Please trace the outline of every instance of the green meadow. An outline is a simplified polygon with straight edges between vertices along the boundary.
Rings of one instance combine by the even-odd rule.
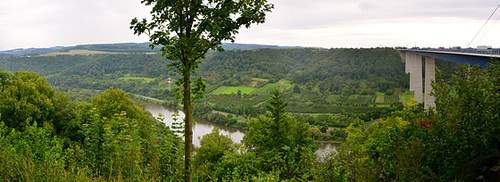
[[[266,95],[273,89],[277,87],[281,89],[287,89],[291,87],[289,81],[285,80],[281,80],[276,83],[267,84],[259,88],[254,88],[246,86],[221,86],[216,89],[209,94],[211,94],[215,95],[228,94],[237,94],[239,89],[241,92],[241,94],[251,94],[262,95]],[[251,80],[258,81],[268,81],[265,79],[254,78]]]
[[[256,88],[247,87],[243,86],[222,86],[211,92],[211,94],[217,95],[226,94],[237,94],[239,89],[241,92],[241,94],[249,94],[253,92]]]
[[[148,83],[155,80],[155,78],[139,77],[126,76],[124,77],[118,78],[121,80],[143,80],[143,83]]]

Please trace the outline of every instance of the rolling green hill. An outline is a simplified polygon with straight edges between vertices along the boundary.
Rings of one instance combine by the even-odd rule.
[[[32,56],[35,56],[43,54],[59,52],[68,52],[72,50],[79,50],[98,51],[116,53],[141,53],[160,52],[160,49],[158,47],[153,50],[149,47],[150,43],[146,42],[144,43],[127,43],[105,44],[90,44],[71,46],[59,46],[47,48],[22,48],[4,51],[0,51],[0,57]],[[226,50],[252,50],[266,48],[278,49],[297,48],[302,48],[298,46],[290,47],[285,47],[274,45],[248,44],[228,43],[223,43],[221,46]]]
[[[343,111],[354,113],[363,113],[390,108],[401,104],[402,100],[411,96],[406,93],[409,80],[404,71],[404,64],[394,48],[347,49],[285,48],[274,46],[231,44],[224,44],[228,50],[224,52],[210,51],[194,76],[202,76],[207,84],[207,98],[201,101],[216,109],[233,112],[232,108],[261,107],[262,102],[267,98],[269,91],[280,86],[286,99],[291,104],[287,108],[289,112],[304,113],[339,113]],[[40,55],[0,57],[0,68],[12,72],[22,69],[28,69],[46,77],[50,84],[60,89],[87,89],[104,90],[110,87],[120,88],[128,92],[173,101],[173,94],[167,82],[169,75],[174,82],[177,78],[166,66],[169,62],[157,53],[151,52],[147,43],[139,44],[121,44],[85,45],[65,48],[66,51],[83,49],[91,51],[116,52],[112,54],[64,55],[51,56]],[[438,60],[437,67],[443,70],[445,77],[454,71],[454,64]]]

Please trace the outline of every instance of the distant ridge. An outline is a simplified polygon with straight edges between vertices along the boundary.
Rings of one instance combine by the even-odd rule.
[[[105,44],[90,44],[71,46],[59,46],[47,48],[23,48],[4,51],[0,51],[0,57],[8,57],[23,56],[43,54],[51,53],[56,52],[68,52],[72,50],[82,50],[97,51],[117,53],[140,53],[159,52],[159,46],[153,50],[149,47],[150,43],[146,42],[144,43],[127,43]],[[225,50],[247,50],[268,48],[269,49],[282,49],[305,48],[298,46],[283,46],[273,45],[251,44],[229,43],[223,43],[222,46]]]
[[[223,43],[222,46],[225,50],[244,50],[261,49],[265,48],[274,49],[289,49],[300,48],[304,48],[306,47],[294,46],[285,46],[271,45],[253,44],[249,44],[231,43]]]

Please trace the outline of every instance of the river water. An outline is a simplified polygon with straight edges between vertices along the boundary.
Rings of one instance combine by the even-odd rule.
[[[242,130],[213,123],[201,118],[193,117],[196,124],[193,127],[193,143],[196,147],[200,147],[200,139],[205,135],[210,133],[214,127],[219,127],[221,133],[228,136],[236,143],[240,143],[244,135],[244,131]],[[162,105],[151,102],[144,101],[140,100],[142,104],[145,104],[145,108],[156,118],[158,118],[160,112],[164,117],[164,122],[167,126],[171,126],[174,121],[172,115],[177,111],[179,115],[178,117],[177,115],[178,121],[183,119],[184,114],[181,110],[177,110],[169,108],[164,108]],[[319,147],[317,154],[323,154],[335,149],[335,147],[339,145],[336,144],[322,143],[321,144],[317,144]]]

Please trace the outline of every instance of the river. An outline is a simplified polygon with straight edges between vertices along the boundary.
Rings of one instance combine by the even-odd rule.
[[[244,135],[244,131],[239,129],[213,123],[201,118],[193,117],[196,124],[193,127],[193,143],[196,147],[200,147],[200,139],[205,135],[211,132],[215,126],[220,128],[220,132],[225,135],[229,136],[235,143],[240,143]],[[145,108],[156,118],[158,118],[160,112],[164,117],[164,122],[167,126],[171,126],[173,122],[172,113],[173,115],[175,111],[179,113],[178,119],[180,120],[184,117],[184,113],[180,110],[176,111],[170,108],[164,108],[162,105],[151,102],[141,100],[141,103],[145,104]],[[329,151],[334,150],[338,144],[321,143],[316,145],[320,146],[316,154],[323,154]]]

